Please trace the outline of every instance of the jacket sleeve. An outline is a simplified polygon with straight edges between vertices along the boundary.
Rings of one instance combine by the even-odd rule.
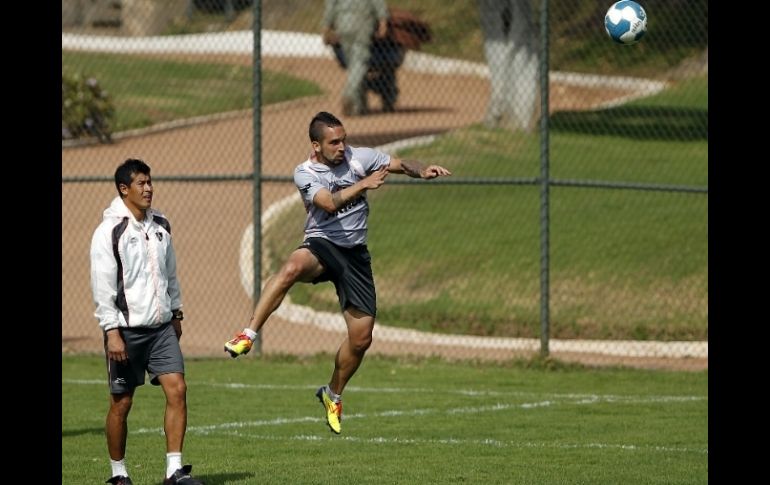
[[[104,332],[119,326],[118,314],[119,310],[116,305],[117,291],[117,275],[118,265],[112,250],[111,237],[109,232],[101,225],[93,234],[90,251],[91,271],[91,282],[93,299],[96,306],[95,317],[99,320],[99,325]]]
[[[166,260],[166,269],[168,277],[168,292],[170,299],[171,310],[176,310],[182,308],[181,293],[180,287],[177,276],[177,269],[175,251],[173,243],[173,238],[171,238],[167,251]]]

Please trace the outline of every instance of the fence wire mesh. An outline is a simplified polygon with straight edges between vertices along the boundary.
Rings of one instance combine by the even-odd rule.
[[[369,241],[378,295],[378,316],[371,353],[505,360],[538,354],[543,326],[541,279],[547,262],[549,353],[555,358],[586,363],[694,369],[708,367],[708,2],[647,0],[648,33],[637,45],[615,45],[604,32],[604,15],[611,2],[551,2],[546,23],[541,20],[544,2],[515,0],[448,2],[441,0],[389,0],[391,43],[376,42],[370,54],[341,49],[346,32],[373,31],[364,25],[351,29],[336,18],[339,46],[323,42],[325,0],[240,1],[62,0],[62,352],[102,352],[102,343],[90,290],[88,253],[91,235],[115,194],[113,170],[126,158],[142,158],[152,167],[155,190],[153,205],[168,215],[174,231],[186,319],[182,347],[187,355],[224,356],[223,343],[247,324],[253,305],[255,151],[259,157],[262,279],[275,271],[301,240],[304,210],[290,177],[309,152],[308,123],[317,111],[331,111],[343,120],[350,145],[379,147],[388,153],[448,167],[453,177],[423,183],[392,175],[384,188],[368,193],[371,207]],[[346,333],[332,285],[297,285],[261,332],[263,354],[334,352]],[[548,260],[542,258],[541,169],[544,139],[548,140]],[[549,61],[547,139],[541,122],[540,63]],[[348,83],[358,56],[369,57],[358,94],[351,95]],[[261,25],[260,57],[254,57],[254,25]],[[539,49],[547,24],[548,58]],[[259,131],[257,151],[254,146],[255,112]],[[369,2],[349,2],[348,10]],[[258,106],[252,92],[260,86]]]

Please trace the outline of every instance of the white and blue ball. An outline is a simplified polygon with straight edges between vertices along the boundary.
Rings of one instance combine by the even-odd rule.
[[[647,30],[647,16],[643,7],[634,1],[630,0],[623,0],[615,3],[609,8],[605,16],[605,30],[612,40],[618,43],[627,45],[636,43],[644,36]]]

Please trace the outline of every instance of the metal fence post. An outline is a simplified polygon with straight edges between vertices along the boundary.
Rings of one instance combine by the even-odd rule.
[[[260,295],[261,285],[261,182],[261,104],[261,1],[255,1],[253,19],[253,105],[253,239],[253,305],[256,305]],[[261,354],[261,334],[257,334],[254,344],[255,354]]]
[[[540,21],[541,48],[540,57],[541,105],[540,134],[541,138],[540,203],[540,286],[541,356],[547,357],[549,353],[549,182],[549,61],[548,54],[549,50],[548,37],[548,0],[543,0]]]

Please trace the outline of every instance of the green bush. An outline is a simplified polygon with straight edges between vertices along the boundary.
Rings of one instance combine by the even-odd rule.
[[[92,136],[98,138],[100,142],[106,143],[111,141],[111,133],[115,112],[114,104],[107,91],[102,89],[96,79],[92,77],[86,77],[80,74],[68,74],[62,73],[62,140],[80,138]]]

